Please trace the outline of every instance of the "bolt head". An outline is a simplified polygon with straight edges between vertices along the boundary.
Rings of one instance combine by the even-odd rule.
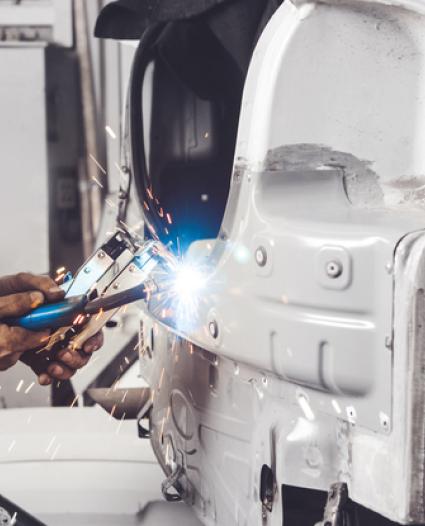
[[[342,275],[343,270],[343,266],[341,262],[337,260],[333,260],[326,263],[326,272],[327,276],[333,279],[337,278]]]
[[[267,261],[267,253],[265,248],[261,246],[256,249],[255,254],[255,259],[258,266],[263,267],[266,265]]]
[[[210,335],[214,338],[217,338],[218,336],[218,325],[216,321],[215,320],[211,320],[213,321],[209,322],[209,327],[208,325]]]
[[[388,415],[381,411],[379,414],[379,418],[381,427],[384,431],[389,432],[390,430],[390,419]]]
[[[98,253],[98,257],[99,259],[103,259],[105,257],[105,253],[103,251],[99,251]]]

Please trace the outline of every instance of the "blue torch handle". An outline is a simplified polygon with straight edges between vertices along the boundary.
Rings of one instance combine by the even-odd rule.
[[[77,315],[86,313],[84,309],[87,303],[87,298],[84,294],[80,296],[74,296],[57,303],[44,304],[27,314],[20,317],[12,317],[0,321],[10,326],[17,326],[28,330],[35,331],[64,327],[72,325]]]

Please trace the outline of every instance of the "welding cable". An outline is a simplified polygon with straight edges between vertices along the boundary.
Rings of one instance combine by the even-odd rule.
[[[139,300],[145,299],[147,295],[147,291],[143,285],[137,285],[137,286],[106,296],[101,297],[87,303],[84,308],[84,314],[93,315],[98,313],[101,311],[109,311]]]

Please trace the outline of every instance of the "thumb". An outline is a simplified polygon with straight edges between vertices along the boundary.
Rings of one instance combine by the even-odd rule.
[[[0,297],[0,318],[3,317],[16,316],[24,314],[41,305],[44,301],[44,294],[38,291],[33,291],[31,292],[24,292]]]

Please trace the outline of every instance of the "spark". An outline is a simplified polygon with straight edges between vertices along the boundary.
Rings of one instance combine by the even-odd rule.
[[[73,325],[79,325],[84,322],[85,318],[86,317],[82,314],[79,314],[75,319],[73,323]]]
[[[20,392],[21,389],[23,385],[24,381],[22,378],[18,383],[17,387],[16,388],[16,392]]]
[[[106,169],[102,167],[102,166],[96,159],[92,154],[89,154],[90,159],[92,160],[101,172],[105,175],[107,175]]]
[[[116,410],[116,405],[115,403],[112,407],[109,417],[109,420],[113,420],[112,419]]]
[[[50,458],[50,460],[54,460],[54,459],[56,456],[61,446],[61,444],[58,444],[52,454]]]
[[[125,411],[122,415],[116,430],[116,434],[119,434],[123,421],[126,415]]]
[[[146,210],[149,211],[150,209],[146,201],[143,201],[143,204]]]
[[[206,140],[209,136],[209,132],[205,132],[204,135],[204,137]]]
[[[15,525],[17,521],[17,515],[19,514],[15,511],[12,517],[11,516],[10,526],[15,526]]]
[[[133,229],[125,222],[121,219],[119,221],[121,225],[123,225],[125,229],[129,231]]]
[[[46,449],[46,452],[47,454],[53,445],[56,439],[56,435],[54,435],[50,441]]]
[[[336,399],[332,399],[332,405],[337,414],[341,414],[342,411],[338,402]]]
[[[107,133],[112,139],[116,139],[116,137],[117,137],[115,133],[109,125],[106,125],[105,128],[105,130]]]
[[[103,313],[104,312],[102,308],[101,308],[95,318],[96,321],[100,318]]]
[[[172,219],[170,213],[167,213],[166,216],[167,220],[170,225],[172,224]]]
[[[146,188],[146,192],[151,200],[153,200],[153,195],[152,191],[148,188]]]
[[[105,203],[112,208],[116,208],[116,206],[111,200],[107,199],[105,199]]]
[[[28,394],[35,384],[35,382],[33,382],[26,388],[25,393],[26,394]]]
[[[59,282],[64,278],[65,274],[66,273],[62,273],[60,274],[55,278],[55,282]]]
[[[56,271],[56,274],[60,274],[65,272],[66,268],[65,266],[61,266],[63,267],[59,267]]]
[[[118,171],[120,175],[126,184],[128,181],[127,182],[127,177],[124,173],[122,169],[116,161],[114,164]]]
[[[161,375],[160,374],[159,386],[158,384],[159,389],[161,388],[164,375],[165,369],[166,368],[162,368]]]
[[[306,396],[304,394],[300,394],[297,398],[299,404],[307,420],[312,421],[316,418],[313,411]]]
[[[154,228],[150,223],[147,223],[149,229],[156,239],[158,239],[158,236],[155,229]]]
[[[160,217],[163,218],[164,216],[164,212],[162,206],[159,210],[159,212],[158,212]]]
[[[92,180],[101,188],[104,188],[104,185],[94,176],[92,176]]]
[[[78,393],[74,398],[70,406],[70,408],[73,408],[76,404],[78,402],[79,398],[80,395]]]

